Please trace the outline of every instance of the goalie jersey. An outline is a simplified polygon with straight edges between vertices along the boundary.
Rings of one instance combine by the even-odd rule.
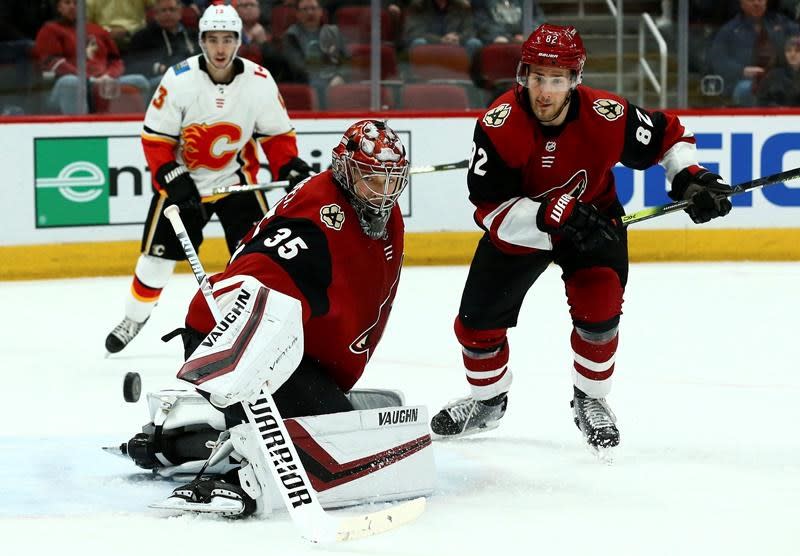
[[[243,240],[225,270],[211,278],[211,284],[240,275],[253,276],[270,288],[300,300],[303,308],[304,355],[322,367],[344,392],[349,391],[359,378],[382,336],[395,296],[400,274],[404,244],[404,224],[398,205],[393,207],[384,239],[369,239],[363,231],[356,213],[329,169],[305,181],[280,200]],[[206,335],[215,325],[202,294],[198,292],[192,300],[186,320],[186,325]],[[219,295],[229,290],[221,289],[214,294]]]
[[[209,197],[214,187],[256,183],[260,165],[257,153],[258,145],[263,151],[274,175],[297,154],[296,137],[275,81],[266,69],[246,59],[234,58],[234,77],[230,83],[218,84],[213,82],[206,70],[206,62],[202,55],[196,55],[170,68],[165,74],[146,111],[142,140],[145,154],[152,176],[165,162],[176,161],[188,168],[201,196]],[[154,179],[153,186],[159,189]]]

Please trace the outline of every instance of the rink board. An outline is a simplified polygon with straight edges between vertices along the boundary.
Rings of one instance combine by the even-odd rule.
[[[36,277],[130,274],[138,254],[139,240],[150,197],[150,177],[139,142],[140,118],[66,120],[55,118],[32,118],[28,120],[0,120],[0,139],[6,147],[0,153],[0,162],[8,175],[0,191],[0,201],[6,209],[0,239],[0,279],[20,279]],[[736,197],[731,216],[698,228],[683,214],[673,214],[638,224],[630,232],[632,261],[692,260],[800,260],[800,182],[779,184]],[[707,115],[697,112],[682,113],[683,121],[695,132],[701,163],[736,183],[800,166],[800,111],[754,112]],[[460,264],[470,260],[478,236],[466,190],[466,170],[414,176],[400,201],[408,232],[406,256],[408,264]],[[390,124],[404,139],[414,166],[454,162],[469,157],[476,113],[426,115],[388,114]],[[318,114],[311,117],[295,116],[300,154],[317,169],[328,168],[330,150],[350,123],[364,115]],[[663,169],[657,166],[644,172],[619,167],[615,169],[618,193],[628,213],[669,202]],[[221,268],[227,258],[218,223],[208,226],[202,253],[210,268]],[[263,163],[259,180],[270,181],[269,169]]]

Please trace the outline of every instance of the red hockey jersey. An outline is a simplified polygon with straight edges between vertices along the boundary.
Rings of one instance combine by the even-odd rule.
[[[300,185],[282,199],[243,240],[225,271],[211,278],[212,284],[223,279],[242,274],[253,276],[270,288],[299,299],[303,308],[305,355],[323,367],[346,393],[359,378],[381,337],[392,306],[400,274],[404,243],[404,223],[398,207],[393,208],[385,239],[373,240],[364,235],[357,215],[341,188],[337,186],[330,171],[325,171]],[[186,320],[187,325],[205,334],[213,328],[214,323],[202,295],[199,291],[191,303]]]
[[[694,136],[686,130],[677,117],[659,112],[649,112],[612,93],[579,85],[573,93],[565,122],[559,126],[542,126],[531,113],[525,97],[521,103],[512,89],[499,97],[479,120],[475,128],[468,180],[471,201],[476,205],[475,218],[478,225],[489,232],[492,243],[505,252],[522,253],[553,248],[551,236],[536,227],[536,216],[540,203],[567,193],[604,211],[614,204],[617,198],[612,169],[618,162],[635,169],[645,169],[657,163],[664,164],[670,181],[679,170],[697,162]]]

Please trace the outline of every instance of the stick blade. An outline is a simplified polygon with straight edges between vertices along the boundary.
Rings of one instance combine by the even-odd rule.
[[[342,519],[336,532],[336,541],[348,541],[384,533],[416,520],[424,511],[426,507],[426,500],[423,496],[404,503],[395,505],[387,509],[364,515],[355,516]]]

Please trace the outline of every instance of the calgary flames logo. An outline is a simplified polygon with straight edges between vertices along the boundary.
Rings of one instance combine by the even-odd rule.
[[[575,198],[579,198],[586,190],[588,183],[588,176],[585,169],[580,169],[564,184],[550,189],[535,197],[536,200],[544,200],[556,198],[564,194],[570,195]]]
[[[189,170],[204,168],[214,171],[219,171],[226,167],[235,156],[239,149],[236,145],[242,138],[242,131],[240,127],[234,124],[226,122],[222,122],[209,125],[203,124],[193,124],[183,129],[182,134],[182,156],[185,164]]]

